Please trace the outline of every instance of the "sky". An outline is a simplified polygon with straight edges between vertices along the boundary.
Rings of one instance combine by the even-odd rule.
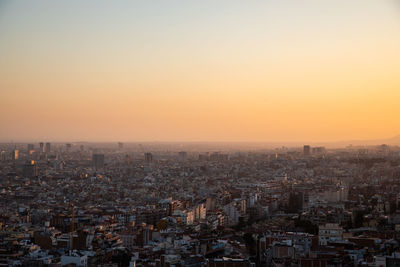
[[[83,0],[57,1],[0,0],[0,141],[182,141],[313,142],[387,138],[400,134],[400,2],[396,0],[281,0],[277,1],[207,0],[198,1],[176,0],[129,1]]]

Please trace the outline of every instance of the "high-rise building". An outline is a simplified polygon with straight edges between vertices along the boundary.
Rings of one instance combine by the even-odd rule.
[[[37,165],[36,165],[34,160],[30,160],[32,161],[29,161],[24,165],[23,172],[24,177],[30,178],[39,176],[38,175],[38,169]]]
[[[19,156],[19,150],[15,149],[12,151],[11,158],[12,156],[12,160],[18,160]]]
[[[7,159],[7,155],[6,151],[2,150],[0,153],[0,160],[2,161],[6,161]]]
[[[69,152],[72,146],[70,143],[67,143],[66,146],[66,151]]]
[[[46,153],[50,153],[51,149],[51,143],[47,142],[45,145],[45,151]]]
[[[128,153],[125,157],[125,163],[126,165],[130,165],[131,163],[131,157]]]
[[[312,149],[312,153],[318,155],[320,155],[325,154],[326,150],[325,147],[313,147]]]
[[[308,145],[304,145],[303,149],[303,153],[306,157],[307,156],[311,154],[311,147]]]
[[[180,161],[185,161],[187,158],[187,152],[183,151],[182,151],[178,153],[178,157]]]
[[[122,142],[118,142],[118,149],[121,150],[123,149],[124,144]]]
[[[28,153],[33,150],[34,150],[34,144],[28,144],[27,147],[27,151]]]
[[[153,157],[152,153],[147,152],[146,154],[145,152],[145,163],[147,164],[151,164],[153,161]]]
[[[103,169],[104,167],[104,154],[93,154],[92,159],[93,166],[96,170]]]
[[[42,142],[39,143],[40,148],[40,152],[45,152],[44,147],[44,143]]]

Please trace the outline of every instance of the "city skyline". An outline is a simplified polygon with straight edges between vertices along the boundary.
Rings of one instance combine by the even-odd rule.
[[[400,0],[251,0],[151,0],[67,0],[0,0],[0,267],[262,267],[384,267],[400,266],[400,52]]]
[[[0,99],[1,141],[59,140],[72,141],[164,141],[186,142],[197,141],[248,142],[335,142],[345,140],[369,140],[389,138],[400,134],[399,114],[400,84],[400,46],[399,7],[396,1],[340,1],[328,2],[307,0],[301,3],[294,1],[256,1],[248,4],[238,1],[203,2],[160,1],[148,2],[126,1],[49,2],[43,1],[1,1],[0,9]]]
[[[181,141],[145,140],[130,141],[122,140],[102,140],[98,141],[88,140],[71,140],[67,139],[63,140],[50,139],[35,140],[31,139],[23,140],[0,140],[0,144],[11,144],[19,145],[47,143],[52,143],[60,145],[70,144],[86,144],[109,145],[113,146],[116,144],[125,144],[137,146],[146,145],[170,145],[178,147],[187,145],[192,146],[192,145],[201,147],[211,145],[217,148],[230,147],[234,149],[240,148],[245,150],[255,148],[261,149],[282,148],[290,148],[292,149],[302,147],[303,145],[322,146],[330,148],[344,148],[349,146],[362,147],[372,147],[381,145],[400,146],[400,135],[397,135],[390,138],[380,139],[349,140],[327,141],[286,141],[200,141]]]

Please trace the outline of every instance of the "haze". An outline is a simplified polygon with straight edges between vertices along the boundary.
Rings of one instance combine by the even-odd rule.
[[[275,1],[95,1],[0,1],[0,140],[8,140],[175,141],[331,141],[349,139],[370,139],[391,137],[400,133],[399,117],[400,113],[400,4],[395,0]]]

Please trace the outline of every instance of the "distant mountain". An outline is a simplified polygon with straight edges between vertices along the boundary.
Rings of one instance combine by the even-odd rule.
[[[343,147],[351,145],[356,146],[372,146],[385,144],[390,145],[400,145],[400,135],[398,135],[393,137],[385,139],[364,140],[351,140],[345,141],[333,142],[325,144],[326,146],[331,147]]]
[[[387,143],[389,144],[400,145],[400,135],[396,135],[398,136],[395,136],[389,139],[387,139]]]

